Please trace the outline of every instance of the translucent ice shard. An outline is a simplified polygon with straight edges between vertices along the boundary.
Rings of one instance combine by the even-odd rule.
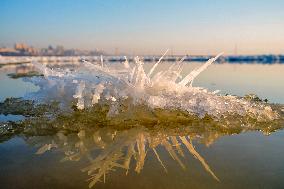
[[[223,53],[218,54],[215,58],[213,58],[209,59],[206,63],[199,68],[195,70],[194,70],[187,75],[183,80],[179,82],[179,84],[184,86],[188,84],[189,82],[192,87],[192,83],[195,77],[196,77],[210,65],[220,57]]]
[[[100,64],[96,64],[83,60],[81,64],[73,70],[65,69],[52,69],[42,64],[34,62],[34,66],[45,75],[45,79],[31,80],[36,84],[40,86],[41,90],[37,94],[46,95],[46,99],[53,99],[58,100],[65,104],[75,101],[78,109],[84,109],[99,104],[107,104],[110,108],[109,116],[118,115],[121,105],[131,107],[142,105],[146,106],[152,109],[160,108],[165,109],[185,111],[189,114],[201,117],[208,115],[212,117],[218,118],[230,115],[249,116],[258,120],[271,120],[277,118],[277,113],[273,112],[270,107],[264,104],[233,96],[226,96],[216,95],[217,91],[211,92],[203,88],[192,86],[192,82],[196,77],[216,60],[222,53],[210,59],[202,66],[192,71],[183,78],[181,76],[184,58],[170,66],[167,70],[161,70],[156,73],[156,68],[166,53],[157,61],[147,74],[143,64],[139,57],[135,57],[133,64],[130,64],[127,59],[121,64],[110,64],[104,63],[102,56]]]

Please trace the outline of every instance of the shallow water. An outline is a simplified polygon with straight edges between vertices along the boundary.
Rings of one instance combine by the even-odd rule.
[[[7,74],[12,73],[19,73],[28,71],[30,68],[30,66],[24,65],[16,65],[8,66],[8,65],[1,68],[0,66],[0,86],[1,90],[0,95],[0,101],[2,101],[9,97],[21,97],[25,95],[27,93],[36,91],[38,88],[32,84],[31,83],[23,82],[22,79],[12,79],[7,76]]]
[[[282,130],[275,132],[268,136],[258,131],[243,132],[239,133],[232,130],[226,132],[214,130],[205,131],[201,129],[195,130],[172,126],[168,129],[164,128],[132,128],[116,130],[109,128],[97,128],[94,123],[94,128],[67,133],[63,131],[58,131],[46,134],[38,130],[29,133],[21,133],[14,135],[9,139],[0,143],[0,178],[1,188],[87,188],[92,180],[87,181],[90,177],[83,169],[96,163],[102,167],[107,159],[121,153],[124,155],[116,161],[120,164],[124,164],[126,151],[135,143],[135,151],[137,155],[132,157],[128,173],[125,167],[115,168],[116,171],[111,171],[106,174],[105,179],[101,176],[101,182],[96,183],[94,188],[284,188],[284,166],[283,162],[284,156],[284,134]],[[242,96],[249,93],[257,94],[261,98],[266,98],[272,103],[284,103],[284,65],[275,64],[271,65],[253,64],[214,64],[205,71],[194,81],[193,85],[205,87],[211,90],[220,89],[223,94],[229,93]],[[20,79],[11,79],[5,74],[9,73],[29,71],[33,69],[28,64],[25,68],[17,66],[5,66],[0,69],[0,99],[3,100],[7,97],[18,97],[23,96],[28,92],[37,91],[36,87]],[[201,64],[195,63],[186,63],[185,73]],[[1,121],[7,121],[7,118],[0,115]],[[159,69],[171,63],[162,63]],[[104,158],[95,160],[100,155],[105,155]],[[145,68],[150,68],[151,64],[145,64]],[[189,150],[186,144],[194,148]],[[65,161],[61,161],[65,157],[70,157]],[[156,153],[152,148],[154,144]],[[13,121],[13,115],[9,118]],[[176,137],[177,143],[173,142]],[[73,157],[75,153],[79,155]]]

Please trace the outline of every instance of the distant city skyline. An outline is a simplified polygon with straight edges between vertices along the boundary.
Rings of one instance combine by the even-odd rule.
[[[68,49],[61,45],[55,45],[57,46],[52,45],[48,45],[47,47],[40,48],[36,48],[27,44],[23,43],[15,43],[13,47],[0,47],[0,55],[7,56],[95,56],[106,55],[106,53],[102,51],[96,50],[98,49],[92,50],[86,50],[78,49],[74,48]]]
[[[4,46],[11,47],[16,43],[25,43],[37,48],[42,48],[51,45],[62,45],[68,49],[75,48],[85,50],[99,49],[111,54],[127,54],[131,55],[162,54],[166,49],[170,49],[170,53],[177,55],[187,54],[197,55],[216,54],[220,52],[227,54],[284,54],[284,26],[283,22],[284,16],[284,1],[278,0],[263,1],[255,0],[238,0],[234,1],[220,0],[216,1],[208,0],[186,0],[174,1],[161,0],[149,1],[127,0],[123,1],[117,0],[104,1],[100,0],[87,0],[83,1],[69,0],[47,0],[43,1],[31,0],[0,0],[0,47]]]

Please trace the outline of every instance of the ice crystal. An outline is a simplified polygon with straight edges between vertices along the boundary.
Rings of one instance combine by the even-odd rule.
[[[145,105],[152,109],[160,108],[161,109],[169,109],[185,111],[192,115],[196,115],[202,118],[207,115],[218,118],[230,115],[250,116],[259,120],[272,120],[277,118],[277,114],[268,106],[262,103],[250,101],[246,99],[228,95],[224,96],[218,95],[218,91],[211,92],[206,89],[199,87],[195,87],[192,85],[195,78],[218,58],[223,54],[220,54],[215,57],[210,59],[203,65],[187,74],[183,79],[181,75],[184,58],[170,66],[167,70],[161,70],[157,71],[157,66],[162,63],[162,59],[165,54],[153,66],[148,73],[145,72],[143,62],[136,56],[134,63],[130,64],[127,59],[121,64],[105,64],[101,56],[101,63],[93,63],[83,60],[80,66],[73,70],[63,69],[52,69],[40,63],[33,62],[35,67],[44,74],[45,78],[31,78],[30,80],[41,87],[39,94],[43,95],[43,99],[48,100],[55,99],[60,101],[64,105],[76,100],[77,109],[85,109],[99,103],[107,103],[110,107],[108,116],[114,116],[119,113],[119,108],[121,104],[129,106]]]

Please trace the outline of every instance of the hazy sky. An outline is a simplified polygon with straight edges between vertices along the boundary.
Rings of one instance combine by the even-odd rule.
[[[50,44],[55,45],[63,45],[68,48],[95,49],[102,49],[110,53],[114,53],[116,48],[119,53],[125,52],[129,54],[160,54],[168,48],[175,54],[214,54],[223,51],[227,54],[247,54],[270,53],[284,53],[284,0],[157,0],[44,0],[0,0],[0,46],[11,46],[16,42],[24,42],[37,47],[44,47]]]

